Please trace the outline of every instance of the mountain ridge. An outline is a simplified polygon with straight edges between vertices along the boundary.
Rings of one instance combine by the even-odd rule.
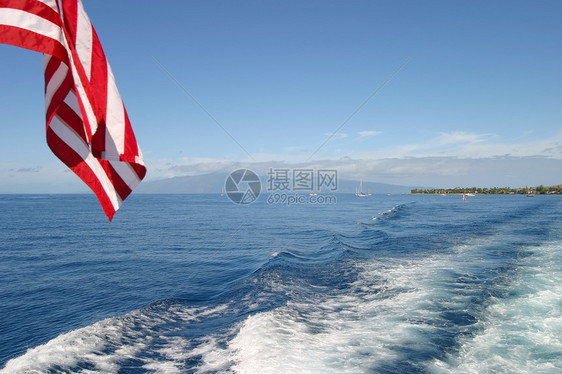
[[[224,190],[225,182],[230,173],[215,172],[193,176],[182,176],[150,181],[144,181],[135,189],[135,193],[191,194],[212,193],[220,193]],[[409,193],[415,187],[389,184],[367,181],[363,181],[363,191],[375,194],[385,193]],[[319,191],[315,190],[309,192],[328,193],[355,193],[359,185],[359,181],[344,179],[339,179],[338,182],[337,190],[331,191],[325,188]],[[267,176],[259,175],[262,185],[262,192],[280,192],[278,191],[268,191]],[[305,193],[310,191],[293,191],[290,189],[282,191],[288,193]]]

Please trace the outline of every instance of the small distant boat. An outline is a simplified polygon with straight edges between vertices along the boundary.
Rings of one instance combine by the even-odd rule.
[[[527,189],[527,195],[525,196],[530,197],[534,197],[535,195],[535,194],[531,189]]]
[[[468,197],[472,197],[477,196],[475,194],[471,193],[467,193],[466,196]]]
[[[355,195],[359,197],[367,197],[372,195],[371,193],[367,193],[363,192],[363,188],[362,181],[361,179],[359,187],[357,188],[356,189]]]
[[[316,193],[311,193],[308,195],[313,196],[318,196],[318,194]]]

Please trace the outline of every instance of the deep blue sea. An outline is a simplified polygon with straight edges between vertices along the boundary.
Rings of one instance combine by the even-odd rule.
[[[93,195],[0,195],[0,361],[1,373],[525,373],[562,373],[562,196],[475,196],[463,201],[461,196],[375,195],[365,198],[338,194],[336,204],[269,205],[264,197],[249,205],[236,205],[221,195],[132,195],[109,224]]]

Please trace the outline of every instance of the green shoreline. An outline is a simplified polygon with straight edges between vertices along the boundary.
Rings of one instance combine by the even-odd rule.
[[[448,194],[480,194],[499,195],[497,194],[506,195],[506,194],[513,195],[519,194],[517,195],[535,194],[539,195],[552,194],[562,194],[562,185],[544,187],[543,185],[535,187],[516,188],[504,187],[480,188],[475,187],[465,188],[457,187],[453,188],[417,189],[413,189],[409,192],[412,194],[441,194],[439,195]]]

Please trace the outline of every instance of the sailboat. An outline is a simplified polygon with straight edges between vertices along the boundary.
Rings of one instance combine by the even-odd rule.
[[[360,180],[360,184],[358,189],[357,187],[356,190],[355,195],[359,197],[366,197],[371,196],[371,193],[367,193],[363,192],[362,180]]]

